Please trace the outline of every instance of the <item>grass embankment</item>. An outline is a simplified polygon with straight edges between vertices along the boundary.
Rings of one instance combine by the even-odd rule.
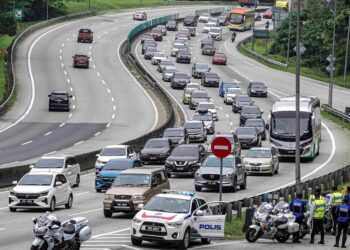
[[[273,43],[273,35],[268,41],[266,50],[266,39],[256,39],[254,45],[254,51],[264,56],[279,62],[286,63],[286,56],[269,54],[268,52],[271,47]],[[295,73],[296,66],[295,57],[289,58],[289,64],[287,68],[271,64],[264,61],[247,52],[239,45],[238,49],[241,53],[258,61],[263,64],[276,69],[292,73]],[[300,71],[303,76],[325,82],[329,82],[329,77],[318,69],[301,66]],[[338,76],[334,76],[334,83],[339,86],[350,88],[350,75],[348,72],[345,85],[343,82],[343,75]],[[245,44],[247,48],[251,49],[251,43],[250,41]]]
[[[199,5],[207,4],[214,5],[214,4],[223,5],[221,4],[229,5],[228,2],[224,3],[224,2],[217,1],[213,2],[209,1],[190,1],[192,2],[182,1],[178,2],[173,0],[91,0],[91,9],[101,12],[124,9],[129,8],[152,7],[156,7],[174,5],[192,5],[201,4]],[[71,0],[67,1],[63,1],[66,6],[69,14],[74,13],[83,12],[88,10],[89,0],[81,1],[74,1]]]
[[[0,104],[3,100],[6,87],[7,79],[7,73],[6,54],[6,50],[10,45],[11,44],[14,37],[6,36],[0,36]]]
[[[243,226],[245,221],[245,213],[243,213],[241,218],[237,218],[237,216],[233,216],[232,221],[233,222],[226,222],[225,225],[225,240],[239,240],[244,239],[245,235],[242,231]]]
[[[336,116],[335,116],[332,114],[325,111],[322,111],[321,113],[322,117],[327,119],[337,124],[343,128],[344,128],[350,131],[350,123],[349,123],[345,121],[344,121]]]

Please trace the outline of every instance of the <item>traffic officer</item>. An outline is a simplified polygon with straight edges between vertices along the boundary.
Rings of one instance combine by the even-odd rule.
[[[295,216],[295,222],[299,224],[299,230],[300,228],[300,226],[304,217],[304,213],[308,212],[307,211],[307,208],[305,203],[302,199],[302,194],[301,192],[297,192],[296,197],[298,199],[293,200],[290,204],[290,211],[292,211],[294,216]],[[301,243],[299,239],[300,230],[299,231],[293,234],[293,242],[296,243]]]
[[[350,186],[347,186],[346,189],[346,193],[344,197],[345,198],[347,198],[350,204]],[[350,205],[349,203],[348,205]]]
[[[349,226],[350,216],[350,207],[348,204],[349,200],[345,197],[343,200],[342,204],[336,209],[338,225],[338,229],[336,237],[336,242],[334,246],[335,247],[339,247],[339,244],[340,236],[343,230],[342,244],[341,247],[344,248],[346,248],[345,243],[347,239],[347,234]]]
[[[311,209],[311,207],[312,205],[315,200],[315,195],[313,194],[312,193],[309,197],[309,199],[308,204]],[[316,193],[322,194],[321,193],[321,189],[318,187],[316,187],[315,192]],[[320,198],[323,199],[325,198],[321,195],[320,194]]]
[[[336,235],[337,219],[337,215],[338,213],[336,211],[338,207],[342,204],[342,195],[341,193],[337,191],[337,187],[333,185],[332,189],[332,193],[329,197],[329,199],[327,203],[327,205],[331,206],[332,217],[333,223],[333,230],[332,235]]]
[[[315,196],[315,200],[311,206],[310,211],[310,219],[313,225],[312,229],[311,236],[310,244],[314,244],[314,239],[316,232],[320,232],[321,236],[321,240],[317,243],[322,244],[324,244],[324,233],[323,220],[325,212],[326,205],[325,200],[320,198],[320,193],[316,191]]]

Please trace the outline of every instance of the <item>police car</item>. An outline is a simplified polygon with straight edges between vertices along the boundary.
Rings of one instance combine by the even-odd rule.
[[[213,215],[208,205],[215,202],[207,203],[204,199],[195,195],[196,193],[179,191],[168,191],[165,193],[159,194],[153,197],[145,206],[139,205],[141,209],[133,218],[131,228],[131,240],[133,245],[140,246],[142,241],[159,242],[168,243],[177,245],[179,249],[187,249],[191,241],[198,239],[204,244],[209,244],[212,238],[224,238],[224,229],[225,215]]]

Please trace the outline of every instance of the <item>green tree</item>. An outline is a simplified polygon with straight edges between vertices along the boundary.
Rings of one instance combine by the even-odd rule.
[[[1,14],[0,17],[0,35],[4,35],[9,34],[7,35],[14,36],[16,33],[16,29],[17,27],[16,22],[12,14]]]

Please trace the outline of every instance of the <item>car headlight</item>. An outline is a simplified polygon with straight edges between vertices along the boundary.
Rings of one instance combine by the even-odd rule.
[[[47,196],[49,192],[49,191],[41,193],[40,192],[40,196]]]
[[[179,222],[168,222],[168,225],[172,227],[180,228],[182,226],[183,222],[181,221],[177,221]]]
[[[138,224],[142,222],[143,221],[135,217],[132,219],[133,223],[137,223]]]
[[[108,200],[113,200],[114,196],[113,194],[105,194],[105,199]]]
[[[97,164],[101,164],[104,163],[100,160],[97,160],[96,163]]]
[[[261,164],[264,166],[268,166],[272,165],[272,164],[271,160],[270,162],[265,162]]]
[[[231,174],[225,174],[227,175],[223,175],[223,177],[231,177],[233,175]]]
[[[16,194],[17,193],[13,190],[11,190],[10,193],[11,196],[15,196]]]
[[[166,160],[166,164],[170,164],[170,165],[174,163],[172,162],[174,161]]]
[[[132,200],[144,200],[145,199],[144,195],[133,195],[132,198]]]
[[[195,161],[190,161],[187,163],[192,164],[197,164],[199,162]]]

